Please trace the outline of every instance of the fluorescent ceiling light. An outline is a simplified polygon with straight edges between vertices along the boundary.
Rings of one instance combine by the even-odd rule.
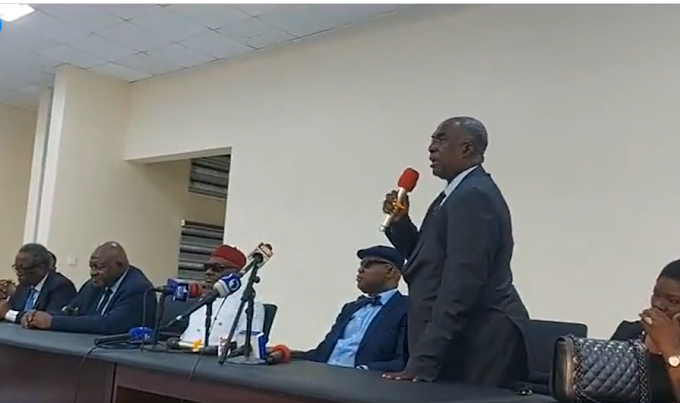
[[[14,21],[31,13],[35,11],[30,5],[26,4],[0,4],[0,19],[6,22],[10,22]]]

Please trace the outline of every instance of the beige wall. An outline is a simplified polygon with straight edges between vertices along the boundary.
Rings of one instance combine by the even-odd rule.
[[[424,175],[413,197],[414,216],[420,218],[443,184],[430,177],[426,149],[430,134],[441,120],[453,115],[473,115],[485,122],[491,134],[487,167],[503,189],[512,209],[517,246],[514,264],[517,285],[535,317],[586,321],[595,336],[608,336],[622,318],[633,318],[646,306],[655,276],[666,262],[678,257],[680,186],[677,176],[677,106],[680,102],[679,53],[675,38],[680,37],[680,8],[666,6],[476,6],[457,14],[439,10],[436,16],[384,18],[371,25],[269,51],[221,65],[135,84],[131,93],[126,156],[132,159],[233,146],[227,238],[247,250],[262,239],[273,243],[275,255],[263,272],[259,296],[281,306],[272,337],[299,347],[310,347],[322,337],[343,303],[358,295],[354,285],[355,249],[385,240],[378,232],[381,200],[405,166],[415,166]]]
[[[37,115],[36,112],[0,103],[0,278],[14,276],[10,268],[16,251],[22,244],[28,194],[33,147]]]
[[[38,236],[59,258],[61,271],[80,284],[88,277],[88,256],[98,244],[107,240],[116,240],[126,247],[132,263],[143,269],[154,282],[159,283],[176,274],[181,220],[187,218],[220,223],[224,221],[224,206],[207,199],[188,195],[189,160],[143,165],[123,161],[124,136],[129,108],[128,85],[116,81],[98,77],[77,69],[66,69],[57,72],[48,145],[45,180]]]

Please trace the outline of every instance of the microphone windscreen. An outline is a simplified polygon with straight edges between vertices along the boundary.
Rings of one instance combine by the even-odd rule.
[[[281,362],[286,363],[290,361],[291,356],[291,352],[289,348],[287,346],[283,345],[276,345],[272,350],[272,352],[280,352],[282,357]]]
[[[201,296],[203,291],[203,287],[199,284],[193,282],[188,284],[188,298],[197,298]]]
[[[412,168],[406,168],[400,177],[397,183],[397,187],[405,189],[407,192],[411,192],[416,187],[419,176],[418,172]]]

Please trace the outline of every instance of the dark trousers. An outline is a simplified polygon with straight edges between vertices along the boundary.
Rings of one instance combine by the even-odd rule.
[[[450,358],[443,364],[437,381],[460,382],[485,386],[507,387],[518,381],[525,381],[528,369],[526,348],[521,331],[513,321],[502,313],[488,313],[474,319],[469,323],[464,341],[451,348]]]

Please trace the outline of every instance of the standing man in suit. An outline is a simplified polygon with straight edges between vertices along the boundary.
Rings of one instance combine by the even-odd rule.
[[[323,340],[315,349],[305,352],[293,352],[293,357],[340,366],[367,370],[388,371],[401,371],[404,367],[407,357],[406,330],[406,316],[408,299],[397,290],[404,259],[394,248],[383,246],[375,246],[356,252],[360,262],[357,277],[357,286],[365,295],[343,306],[332,327]]]
[[[22,319],[22,325],[27,328],[79,333],[101,334],[106,335],[127,333],[131,328],[141,326],[153,327],[157,304],[156,294],[152,291],[153,286],[140,269],[130,265],[124,248],[118,242],[106,242],[95,249],[90,258],[90,271],[91,279],[82,286],[73,300],[62,309],[48,313],[32,310],[26,313]]]
[[[13,267],[17,276],[18,284],[12,296],[7,300],[0,302],[0,317],[8,322],[19,323],[25,312],[32,310],[42,311],[59,310],[76,296],[76,289],[73,283],[67,278],[54,270],[53,261],[53,256],[42,244],[30,243],[21,247],[16,255]]]
[[[526,371],[526,354],[523,337],[515,321],[529,318],[528,314],[514,286],[510,263],[514,245],[510,213],[500,190],[482,166],[488,142],[487,131],[480,121],[468,117],[454,117],[446,120],[438,126],[431,138],[429,150],[432,173],[447,182],[445,188],[432,203],[419,230],[408,216],[408,202],[404,205],[396,204],[396,191],[387,195],[383,207],[385,214],[396,213],[396,219],[386,233],[393,245],[409,259],[402,273],[409,287],[410,300],[408,330],[410,358],[403,372],[384,374],[386,378],[399,380],[454,381],[493,386],[505,386],[522,377]]]

